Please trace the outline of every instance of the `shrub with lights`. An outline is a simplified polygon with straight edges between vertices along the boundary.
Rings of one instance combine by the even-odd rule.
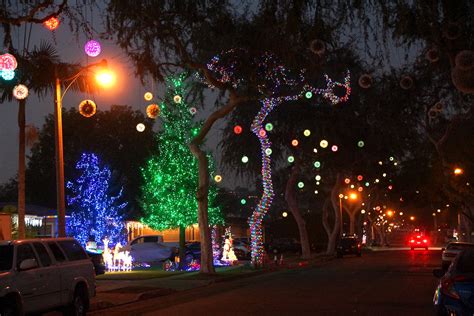
[[[71,210],[71,215],[67,221],[67,235],[75,237],[84,247],[89,240],[95,241],[97,245],[103,246],[103,240],[106,239],[110,241],[110,245],[115,245],[118,243],[124,243],[126,234],[123,217],[120,213],[127,204],[119,201],[122,194],[122,190],[115,196],[110,195],[111,181],[112,175],[110,169],[106,166],[102,165],[97,155],[90,153],[83,153],[75,168],[80,172],[80,176],[76,180],[67,182],[67,187],[70,193],[67,197],[68,209]]]

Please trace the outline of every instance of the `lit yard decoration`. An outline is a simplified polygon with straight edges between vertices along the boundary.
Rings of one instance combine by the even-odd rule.
[[[153,98],[153,94],[150,92],[146,92],[144,95],[144,100],[149,101],[151,101]]]
[[[121,244],[119,243],[116,244],[114,249],[111,249],[108,247],[109,241],[107,238],[103,240],[104,248],[102,255],[107,271],[111,272],[118,271],[131,271],[132,269],[133,258],[130,254],[129,251],[123,250]]]
[[[18,85],[13,88],[13,95],[17,100],[21,100],[26,98],[28,95],[28,89],[25,85],[21,84]]]
[[[221,262],[225,263],[226,264],[232,264],[236,262],[238,260],[233,250],[233,240],[232,236],[231,229],[229,226],[225,231],[225,240],[222,252]]]
[[[43,22],[43,25],[48,29],[51,31],[56,30],[58,27],[60,23],[60,21],[55,17],[51,17],[51,18]]]
[[[87,118],[91,117],[96,113],[97,107],[94,101],[90,100],[83,100],[79,105],[79,113],[83,116]]]
[[[127,204],[118,202],[121,196],[122,190],[115,196],[110,196],[110,183],[112,175],[110,169],[106,166],[102,166],[97,155],[90,153],[88,154],[84,153],[76,164],[76,168],[80,175],[76,180],[67,182],[67,187],[70,193],[67,198],[68,204],[68,209],[71,210],[71,215],[67,222],[67,234],[76,238],[84,247],[89,241],[94,240],[98,245],[102,245],[102,241],[107,238],[114,245],[124,240],[126,230],[121,212]]]
[[[94,40],[91,40],[87,42],[84,47],[84,50],[87,55],[91,57],[97,57],[101,52],[101,46],[99,42]]]
[[[148,117],[154,119],[160,115],[160,107],[156,104],[150,104],[146,109],[146,113]]]
[[[261,108],[251,125],[251,129],[260,141],[262,165],[261,170],[263,193],[249,220],[251,239],[252,263],[256,266],[262,265],[264,260],[264,253],[262,229],[264,217],[272,203],[274,193],[271,172],[271,155],[265,154],[271,146],[267,133],[262,133],[267,116],[278,106],[284,102],[297,100],[308,96],[308,91],[312,95],[320,95],[324,98],[330,100],[332,104],[336,104],[347,101],[351,92],[350,83],[350,75],[348,71],[343,83],[333,81],[325,74],[326,88],[316,88],[306,83],[303,71],[293,74],[285,68],[273,54],[265,52],[263,54],[250,61],[261,81],[258,87],[260,94],[265,97],[260,100]],[[243,79],[236,70],[241,59],[239,55],[248,55],[247,51],[240,49],[233,49],[213,57],[206,67],[211,71],[216,73],[220,82],[229,84],[236,88]],[[346,93],[342,96],[338,96],[333,92],[336,87],[344,88]],[[284,96],[276,95],[281,91],[295,91],[294,93]]]

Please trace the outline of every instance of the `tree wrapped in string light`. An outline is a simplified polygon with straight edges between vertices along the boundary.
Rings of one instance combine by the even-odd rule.
[[[199,132],[200,122],[193,121],[193,111],[189,111],[191,107],[186,103],[186,95],[188,90],[184,81],[186,77],[184,73],[180,75],[167,78],[166,83],[167,89],[163,101],[160,105],[161,110],[162,130],[159,135],[157,153],[150,158],[142,170],[143,179],[141,204],[145,215],[141,220],[146,224],[155,229],[161,230],[187,226],[197,223],[197,210],[196,191],[198,187],[197,161],[190,151],[188,145],[193,137]],[[210,186],[209,195],[209,225],[223,224],[223,220],[219,207],[215,205],[217,190],[216,186]]]
[[[121,213],[127,203],[120,203],[119,200],[122,194],[122,190],[115,196],[110,195],[111,170],[106,166],[102,166],[98,157],[92,153],[83,153],[75,168],[80,172],[80,176],[73,182],[69,181],[66,185],[71,193],[67,198],[69,209],[73,211],[67,221],[67,235],[75,237],[84,247],[89,240],[94,240],[97,245],[103,245],[103,240],[107,238],[112,246],[118,243],[124,243],[126,234],[124,222]]]

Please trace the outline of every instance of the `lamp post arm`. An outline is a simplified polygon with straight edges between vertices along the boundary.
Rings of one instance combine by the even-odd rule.
[[[64,79],[58,79],[65,82],[70,81],[61,96],[61,100],[62,100],[69,89],[72,85],[80,76],[83,72],[88,70],[91,68],[96,67],[107,68],[108,64],[106,59],[102,59],[100,62],[94,63],[91,64],[81,68],[76,74],[68,78]]]

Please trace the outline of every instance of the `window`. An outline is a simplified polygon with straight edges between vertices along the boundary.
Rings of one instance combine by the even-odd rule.
[[[51,265],[51,259],[45,247],[42,243],[38,242],[34,242],[33,245],[33,246],[37,253],[40,259],[41,263],[43,267],[47,267]]]
[[[17,248],[17,269],[19,269],[21,264],[24,260],[30,259],[34,259],[37,261],[36,255],[34,253],[32,248],[30,244],[20,244]]]
[[[52,252],[57,262],[62,262],[66,260],[66,259],[63,253],[60,249],[58,245],[54,242],[49,242],[48,245]]]
[[[11,245],[4,245],[0,246],[0,272],[9,270],[12,268],[13,258],[13,246]]]
[[[76,241],[74,240],[66,240],[64,241],[58,241],[59,246],[61,247],[70,261],[73,261],[87,259],[88,257],[81,245]]]
[[[144,241],[143,242],[143,237],[136,239],[131,243],[131,245],[143,243]]]

